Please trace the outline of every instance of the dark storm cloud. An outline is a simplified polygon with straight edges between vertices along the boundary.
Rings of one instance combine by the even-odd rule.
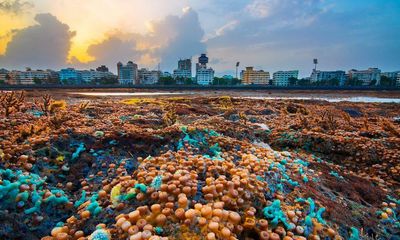
[[[54,16],[50,14],[37,14],[35,20],[39,24],[15,31],[12,41],[8,43],[6,50],[5,55],[0,57],[0,64],[12,68],[20,68],[25,66],[35,68],[58,68],[61,66],[65,65],[71,45],[71,40],[75,33],[70,31],[68,25],[62,23]]]
[[[1,0],[0,3],[0,12],[5,12],[9,13],[18,14],[24,11],[33,7],[33,4],[27,1],[15,0]]]

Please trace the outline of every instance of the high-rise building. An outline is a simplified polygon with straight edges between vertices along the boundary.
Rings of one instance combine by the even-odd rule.
[[[246,85],[251,84],[269,84],[270,75],[269,72],[268,72],[261,70],[257,70],[259,71],[254,70],[254,67],[246,67],[246,70],[243,70],[241,73],[242,84]]]
[[[341,70],[335,71],[324,71],[316,70],[314,69],[312,73],[310,78],[310,82],[313,83],[317,82],[333,80],[335,79],[339,81],[339,85],[343,86],[346,80],[346,76],[345,71],[339,71]]]
[[[211,68],[207,68],[208,58],[206,55],[207,54],[200,54],[202,55],[198,58],[198,62],[196,65],[196,80],[199,85],[209,85],[213,83],[215,71]]]
[[[117,65],[118,69],[118,79],[119,83],[124,85],[129,84],[138,84],[138,68],[137,64],[136,64],[131,61],[130,61],[125,65],[123,65],[120,61]]]
[[[139,82],[141,84],[149,85],[150,84],[156,84],[159,80],[161,73],[160,71],[154,70],[149,70],[145,68],[141,68],[143,69],[138,70]]]
[[[61,69],[59,72],[59,76],[61,83],[68,84],[81,84],[82,82],[82,72],[73,68],[68,68],[64,69]]]
[[[370,68],[366,70],[357,70],[353,69],[348,72],[349,78],[349,79],[361,81],[361,84],[364,86],[372,85],[370,84],[374,81],[375,81],[375,85],[379,85],[380,83],[381,74],[381,70],[377,68]]]
[[[192,66],[191,59],[185,59],[183,60],[179,60],[178,63],[178,68],[173,71],[173,76],[176,80],[178,78],[185,79],[191,79],[192,77]]]
[[[273,82],[272,80],[273,85],[278,86],[288,86],[290,83],[290,78],[294,78],[297,79],[298,77],[299,72],[298,70],[294,70],[292,71],[280,71],[273,73]]]

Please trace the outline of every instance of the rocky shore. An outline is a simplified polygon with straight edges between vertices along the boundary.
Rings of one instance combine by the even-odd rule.
[[[239,96],[208,95],[172,96],[149,98],[97,98],[59,94],[3,92],[1,96],[0,145],[0,239],[88,240],[115,239],[286,239],[400,239],[400,103],[370,103],[332,102],[312,100],[280,100],[250,99]]]

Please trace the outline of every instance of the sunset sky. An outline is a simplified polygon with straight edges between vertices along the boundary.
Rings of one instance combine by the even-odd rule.
[[[379,67],[384,71],[400,70],[400,0],[394,0],[240,0],[72,0],[0,0],[0,68],[22,69],[26,67],[59,69],[64,67],[91,68],[105,64],[114,72],[118,61],[132,60],[141,66],[153,69],[160,63],[161,69],[169,71],[176,67],[178,58],[195,57],[203,52],[207,52],[210,58],[210,63],[218,75],[233,74],[235,63],[240,60],[241,67],[252,66],[269,71],[300,69],[300,76],[308,76],[313,68],[312,59],[317,57],[320,61],[319,69],[328,70],[358,68]]]

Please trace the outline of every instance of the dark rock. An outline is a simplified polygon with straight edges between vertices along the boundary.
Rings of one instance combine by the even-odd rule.
[[[240,120],[240,118],[239,114],[231,114],[228,119],[231,121],[235,122]]]
[[[350,115],[352,117],[362,117],[363,115],[363,113],[355,109],[350,109],[351,108],[347,109],[343,109],[343,111]]]
[[[293,104],[289,104],[286,109],[288,113],[293,113],[291,114],[297,113],[297,106]]]
[[[249,120],[251,123],[257,123],[257,118],[253,117],[250,117]]]
[[[260,114],[263,115],[270,115],[274,114],[274,111],[270,109],[264,109],[260,111]]]

